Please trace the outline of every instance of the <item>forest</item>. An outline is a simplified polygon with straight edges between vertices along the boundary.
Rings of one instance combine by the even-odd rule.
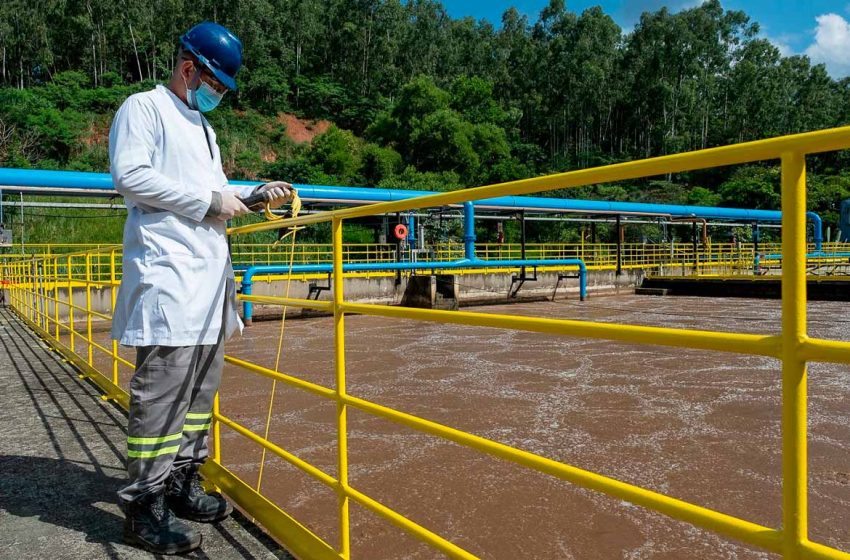
[[[72,0],[39,2],[4,0],[0,12],[0,166],[108,171],[107,136],[112,114],[127,96],[169,79],[180,34],[200,20],[215,20],[233,30],[245,45],[245,64],[238,78],[239,86],[209,118],[219,135],[228,175],[232,179],[279,178],[296,182],[448,190],[843,125],[850,121],[850,78],[836,79],[804,56],[783,57],[746,12],[725,10],[717,0],[675,13],[665,9],[644,13],[633,30],[623,30],[598,6],[575,14],[560,0],[553,0],[532,20],[511,7],[498,22],[451,17],[436,0],[147,0]],[[603,185],[549,195],[761,208],[779,207],[779,173],[774,161],[762,164],[661,177],[629,184]],[[834,227],[841,199],[850,198],[850,154],[844,152],[811,158],[808,205]],[[295,143],[286,133],[286,114],[334,123],[311,142]]]

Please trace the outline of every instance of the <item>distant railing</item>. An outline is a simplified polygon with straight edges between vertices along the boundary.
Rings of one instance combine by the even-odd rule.
[[[647,269],[656,274],[676,268],[679,272],[697,275],[750,275],[780,268],[781,259],[776,258],[782,251],[779,243],[701,243],[679,242],[675,243],[622,243],[618,249],[617,243],[527,243],[524,250],[520,243],[478,243],[475,247],[477,257],[487,260],[517,260],[523,257],[536,260],[582,259],[590,269],[605,270],[626,269]],[[279,244],[249,244],[233,243],[231,247],[232,262],[236,265],[247,266],[261,264],[288,264],[291,256],[293,264],[319,264],[332,262],[333,245],[313,243]],[[116,276],[120,279],[120,245],[108,244],[29,244],[6,249],[7,253],[0,253],[0,259],[8,261],[24,258],[42,258],[86,253],[101,254],[105,251],[117,251],[119,264]],[[397,244],[344,244],[343,259],[345,263],[389,263],[411,259],[410,251],[400,250]],[[821,251],[817,252],[813,243],[807,246],[807,262],[812,270],[850,269],[850,243],[824,243]],[[460,242],[447,242],[425,247],[418,255],[428,255],[428,260],[453,261],[464,258],[464,245]],[[104,265],[98,265],[94,272],[97,277],[108,275]]]

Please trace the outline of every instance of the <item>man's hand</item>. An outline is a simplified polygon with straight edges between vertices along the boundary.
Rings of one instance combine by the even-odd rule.
[[[221,194],[221,208],[219,212],[215,217],[220,220],[225,221],[241,215],[251,212],[233,192],[224,191],[219,194]]]
[[[283,205],[292,198],[293,189],[291,184],[283,181],[272,181],[264,184],[257,188],[255,192],[264,194],[266,201],[271,209],[278,208]]]

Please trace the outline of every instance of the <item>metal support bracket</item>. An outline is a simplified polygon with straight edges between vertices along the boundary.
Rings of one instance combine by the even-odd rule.
[[[552,301],[555,301],[556,294],[562,280],[571,279],[580,279],[580,274],[566,274],[558,273],[558,277],[553,292],[552,297]]]
[[[319,285],[317,280],[313,280],[308,283],[308,294],[307,299],[318,300],[322,291],[327,291],[331,290],[331,275],[330,272],[327,276],[327,281],[326,285]]]
[[[526,282],[537,281],[537,267],[533,266],[533,276],[528,276],[524,267],[519,275],[515,274],[512,274],[511,281],[511,285],[509,289],[509,298],[516,298],[518,293],[524,284]],[[516,283],[516,288],[513,287]]]

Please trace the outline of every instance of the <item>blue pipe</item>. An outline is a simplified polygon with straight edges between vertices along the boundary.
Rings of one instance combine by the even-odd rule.
[[[816,252],[806,254],[806,259],[813,258],[839,258],[850,257],[850,252],[834,252],[814,251]],[[783,254],[768,254],[763,256],[764,260],[783,260]],[[756,255],[756,263],[758,264],[759,255]]]
[[[580,301],[585,301],[587,296],[587,267],[582,259],[547,259],[501,260],[462,259],[457,261],[431,262],[379,263],[349,263],[343,264],[343,272],[396,271],[408,270],[476,268],[499,267],[543,266],[559,266],[563,265],[578,266],[579,270]],[[327,273],[332,272],[332,264],[309,264],[305,265],[251,265],[245,270],[241,284],[241,294],[246,295],[252,295],[253,277],[258,274],[267,274],[284,273],[291,274],[314,273]],[[249,301],[243,301],[243,319],[247,322],[252,321],[253,303]]]
[[[621,202],[616,202],[522,196],[506,196],[474,201],[473,205],[480,208],[509,209],[523,208],[533,210],[584,213],[667,215],[675,217],[696,217],[753,222],[781,222],[781,210],[761,210]],[[113,190],[111,175],[103,173],[0,168],[0,183],[7,192],[15,192],[14,187],[49,187],[57,190],[68,189],[90,189],[96,191],[97,195],[111,196],[118,194]],[[438,193],[434,191],[426,191],[296,184],[300,197],[306,202],[327,202],[339,204],[358,204],[404,200]],[[821,218],[815,213],[810,211],[806,216],[813,222],[815,244],[819,245],[823,238]],[[257,185],[259,182],[231,181],[233,185]]]
[[[816,251],[819,252],[822,250],[823,234],[823,230],[822,221],[820,217],[817,213],[813,212],[807,212],[806,214],[807,218],[812,221],[814,231],[813,236]]]
[[[464,243],[464,258],[470,260],[476,260],[475,249],[475,244],[476,238],[474,224],[475,213],[474,212],[474,204],[468,201],[463,203],[464,235],[463,239]]]
[[[416,236],[416,225],[415,216],[412,212],[408,212],[407,221],[408,219],[408,234],[407,239],[410,245],[410,249],[417,249]]]
[[[15,187],[42,187],[60,189],[88,189],[104,192],[95,194],[117,194],[114,190],[111,175],[107,173],[98,173],[75,171],[62,171],[4,168],[0,168],[0,184],[4,185],[6,191],[6,186]]]

